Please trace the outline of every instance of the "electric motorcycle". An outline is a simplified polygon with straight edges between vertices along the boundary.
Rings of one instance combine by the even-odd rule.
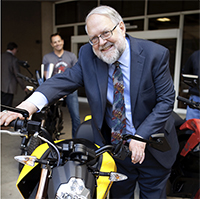
[[[171,185],[170,188],[169,196],[196,199],[200,199],[200,140],[200,119],[191,119],[186,121],[175,115],[176,121],[176,126],[179,143],[180,147],[178,155],[176,160],[172,168],[171,175],[169,179]],[[192,108],[200,110],[200,103],[189,100],[178,95],[177,99],[183,102],[188,105]],[[184,82],[191,86],[197,86],[198,81],[198,77],[194,77],[186,75],[184,78]]]
[[[49,134],[46,129],[41,126],[41,122],[29,120],[21,120],[17,119],[9,124],[16,130],[12,134],[18,133],[22,136],[33,136],[41,139],[44,143],[37,147],[30,156],[23,155],[15,157],[16,160],[24,164],[25,164],[20,174],[16,184],[23,198],[35,198],[40,199],[44,198],[69,199],[91,199],[93,198],[102,199],[107,197],[113,181],[127,180],[127,177],[119,173],[116,173],[116,166],[113,158],[123,159],[131,155],[131,153],[126,145],[122,144],[129,139],[135,139],[147,143],[152,147],[164,152],[171,149],[163,133],[153,134],[148,141],[132,135],[124,135],[122,141],[115,145],[105,145],[101,147],[93,143],[92,139],[93,135],[91,124],[91,120],[84,121],[78,128],[75,139],[60,140],[54,141],[48,136]],[[12,111],[23,113],[23,115],[27,114],[27,111],[20,109],[16,109]],[[5,133],[8,131],[0,131]]]

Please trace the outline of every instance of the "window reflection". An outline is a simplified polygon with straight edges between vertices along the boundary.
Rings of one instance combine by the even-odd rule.
[[[179,28],[179,16],[170,16],[164,17],[165,16],[161,17],[151,18],[149,20],[149,30],[167,29],[178,28]],[[164,22],[164,18],[169,19],[165,21]],[[158,19],[160,18],[161,20],[159,21]],[[162,20],[163,18],[163,22]]]
[[[97,1],[86,1],[82,0],[80,1],[73,1],[56,4],[55,5],[55,25],[69,24],[71,23],[84,22],[85,20],[86,15],[88,14],[90,10],[97,6]]]
[[[100,4],[103,5],[107,5],[112,7],[118,11],[123,18],[126,17],[139,16],[144,15],[145,4],[145,0],[135,0],[137,1],[129,0],[100,0]]]
[[[157,1],[153,0],[148,0],[148,14],[155,14],[164,13],[175,12],[189,10],[195,10],[199,9],[199,1],[184,1],[186,0],[180,1],[171,1],[161,0]]]
[[[167,48],[168,49],[169,49],[170,54],[170,58],[169,62],[170,72],[173,79],[174,77],[174,73],[175,67],[174,69],[175,63],[175,55],[176,51],[175,53],[176,47],[176,39],[159,39],[155,40],[150,40],[161,45]]]
[[[58,27],[57,32],[59,32],[62,37],[64,41],[64,50],[71,51],[71,36],[75,35],[74,34],[74,27],[66,27],[64,28],[59,28]]]
[[[200,15],[198,14],[194,14],[190,15],[185,15],[184,21],[183,40],[182,53],[181,70],[181,72],[186,63],[188,59],[192,53],[200,49],[200,31],[199,33],[200,28],[199,21]],[[188,90],[189,88],[183,81],[182,77],[180,75],[180,84],[179,95],[185,97],[185,98],[189,98]],[[181,108],[186,108],[186,104],[185,106],[182,102],[179,102],[178,107]]]
[[[86,35],[85,26],[86,25],[82,25],[78,26],[78,35]]]
[[[126,30],[127,32],[134,31],[140,31],[144,30],[144,19],[139,19],[141,20],[125,20],[124,22],[126,26]]]

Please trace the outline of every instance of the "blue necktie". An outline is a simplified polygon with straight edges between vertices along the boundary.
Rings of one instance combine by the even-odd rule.
[[[112,124],[111,143],[113,144],[117,144],[122,138],[122,134],[123,136],[126,132],[126,120],[125,113],[124,94],[124,90],[123,75],[121,69],[119,65],[119,62],[115,62],[114,65],[115,65],[115,69],[112,76],[113,83],[114,89],[113,101],[112,118]]]

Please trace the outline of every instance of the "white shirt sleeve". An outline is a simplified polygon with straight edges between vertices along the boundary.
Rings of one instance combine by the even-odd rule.
[[[37,92],[37,91],[33,93],[30,97],[26,99],[26,101],[31,102],[33,104],[41,111],[43,107],[45,107],[48,103],[48,101],[46,97],[40,92]]]

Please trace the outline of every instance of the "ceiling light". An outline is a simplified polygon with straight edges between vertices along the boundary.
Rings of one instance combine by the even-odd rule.
[[[157,21],[164,22],[171,21],[171,19],[164,17],[162,18],[157,18]]]

